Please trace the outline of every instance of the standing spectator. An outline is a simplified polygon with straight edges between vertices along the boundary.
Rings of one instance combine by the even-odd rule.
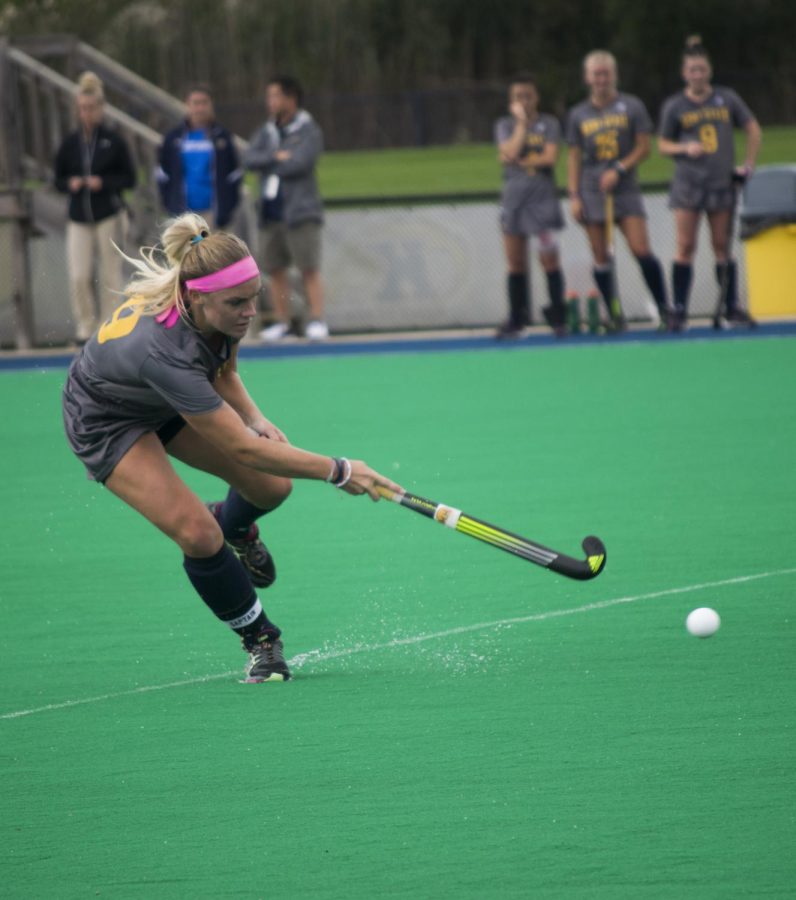
[[[301,107],[303,92],[298,80],[288,76],[278,76],[269,81],[266,92],[266,103],[269,119],[254,135],[244,158],[246,168],[260,172],[262,184],[260,208],[261,244],[261,263],[270,279],[270,288],[277,321],[259,335],[266,341],[279,341],[288,334],[290,326],[290,294],[289,267],[294,264],[301,273],[308,303],[310,320],[306,327],[306,337],[311,340],[325,340],[330,333],[324,318],[323,288],[320,276],[321,238],[323,210],[316,179],[316,164],[323,148],[323,133],[310,114]]]
[[[640,267],[644,279],[656,303],[664,326],[669,324],[671,317],[667,302],[662,267],[650,248],[643,201],[634,170],[650,153],[652,123],[645,107],[637,97],[617,91],[617,65],[613,54],[597,49],[584,58],[584,79],[589,91],[589,97],[570,111],[567,129],[568,155],[568,188],[572,216],[586,229],[594,262],[594,279],[609,310],[612,328],[622,330],[625,326],[624,317],[618,304],[612,304],[614,290],[606,242],[606,195],[613,194],[616,221]]]
[[[559,122],[553,116],[538,113],[539,96],[534,77],[528,74],[515,76],[509,87],[509,115],[498,120],[495,127],[495,137],[503,170],[500,220],[508,272],[509,318],[496,333],[499,338],[518,337],[531,318],[528,261],[528,238],[536,235],[539,246],[539,259],[546,275],[550,306],[543,310],[546,320],[559,336],[565,332],[564,278],[561,271],[557,239],[554,232],[563,228],[564,223],[555,187],[554,168],[558,157],[561,135]]]
[[[122,258],[112,245],[123,246],[127,223],[126,211],[121,191],[135,187],[136,177],[128,147],[122,137],[103,124],[104,96],[102,81],[93,72],[85,72],[78,81],[77,105],[78,129],[66,137],[59,149],[54,162],[55,186],[61,192],[69,194],[68,221],[66,232],[66,245],[71,304],[76,327],[76,343],[83,345],[97,328],[98,316],[108,318],[117,304],[116,294],[123,286]]]
[[[158,180],[163,204],[170,215],[175,216],[190,210],[199,214],[213,227],[224,227],[228,225],[239,202],[242,173],[233,135],[216,122],[212,96],[207,86],[198,85],[190,88],[186,96],[186,119],[166,135],[160,148]]]
[[[732,89],[711,85],[712,70],[709,58],[698,36],[688,39],[683,55],[681,72],[686,88],[666,100],[662,110],[659,141],[659,152],[674,159],[675,171],[670,191],[670,207],[674,209],[677,240],[676,256],[672,268],[673,293],[678,328],[684,328],[693,274],[693,262],[701,213],[706,212],[716,264],[716,276],[724,296],[727,320],[747,324],[751,321],[746,313],[738,308],[737,273],[729,244],[735,205],[734,176],[741,181],[752,172],[761,143],[761,128],[749,108]],[[744,165],[735,170],[733,130],[736,126],[746,133],[746,152]]]

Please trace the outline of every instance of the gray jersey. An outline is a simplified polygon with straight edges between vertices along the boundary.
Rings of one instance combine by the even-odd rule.
[[[129,301],[122,305],[91,339],[72,363],[63,392],[63,412],[67,437],[72,448],[86,466],[91,477],[103,481],[134,442],[144,433],[157,430],[177,414],[198,414],[213,411],[222,405],[223,401],[211,384],[230,355],[231,341],[224,336],[219,352],[214,351],[200,335],[180,319],[170,328],[150,316],[139,315]]]
[[[588,99],[574,107],[569,114],[566,132],[567,143],[581,150],[581,179],[580,190],[588,192],[599,192],[599,182],[601,174],[631,152],[635,146],[638,134],[651,134],[652,123],[644,104],[635,96],[619,92],[616,97],[607,107],[598,108]],[[635,171],[631,170],[621,176],[615,192],[638,190]]]
[[[700,158],[693,158],[683,155],[674,156],[675,168],[674,182],[702,187],[711,190],[731,188],[734,163],[734,128],[742,128],[754,117],[747,106],[733,90],[722,87],[714,87],[711,94],[704,100],[698,103],[688,98],[683,91],[667,99],[662,109],[660,127],[660,136],[671,141],[701,143],[705,152]]]
[[[564,227],[552,168],[538,169],[530,175],[520,162],[503,164],[503,186],[501,198],[501,219],[503,230],[509,233],[537,234],[550,229],[559,229]],[[558,145],[561,141],[561,130],[558,122],[552,115],[542,114],[526,128],[525,140],[520,155],[521,161],[544,152],[545,145],[552,143]],[[515,129],[516,119],[507,115],[496,122],[494,131],[496,144],[500,145],[511,137]]]

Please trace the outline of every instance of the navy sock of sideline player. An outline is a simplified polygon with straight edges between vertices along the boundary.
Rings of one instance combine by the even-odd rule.
[[[726,305],[726,313],[733,313],[737,308],[738,303],[737,286],[737,268],[734,260],[729,260],[722,263],[716,263],[715,268],[716,278],[720,287],[724,289],[724,301]]]
[[[654,255],[636,257],[641,270],[644,280],[661,314],[666,310],[667,304],[666,292],[664,278],[662,268],[658,259]]]
[[[565,293],[563,273],[559,268],[555,270],[546,272],[547,286],[551,306],[560,324],[563,324],[566,318],[566,310],[564,302],[564,291]]]
[[[245,537],[251,525],[259,518],[264,515],[267,511],[252,504],[233,488],[230,488],[226,497],[218,510],[218,521],[225,538],[230,539]]]
[[[510,319],[512,326],[520,328],[530,323],[530,297],[528,276],[525,272],[520,273],[509,273],[507,283],[508,295],[510,310]]]
[[[611,312],[611,303],[613,291],[611,269],[608,264],[603,266],[595,266],[593,269],[593,276],[602,297],[609,312]]]
[[[243,637],[256,637],[265,631],[273,638],[280,637],[281,630],[268,619],[253,588],[248,574],[232,550],[226,544],[212,557],[201,558],[184,556],[183,566],[194,588],[214,615]]]
[[[673,262],[672,269],[673,299],[675,307],[684,312],[687,311],[693,275],[693,266],[688,263]]]

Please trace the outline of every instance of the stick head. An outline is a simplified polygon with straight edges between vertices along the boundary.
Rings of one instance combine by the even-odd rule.
[[[587,556],[587,563],[591,572],[591,577],[595,577],[600,574],[606,563],[606,548],[600,539],[595,536],[588,536],[582,541],[582,546]]]

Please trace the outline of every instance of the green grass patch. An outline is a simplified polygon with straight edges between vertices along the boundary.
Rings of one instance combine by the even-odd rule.
[[[469,144],[424,148],[328,153],[323,155],[319,167],[319,180],[322,194],[326,198],[399,196],[417,194],[496,192],[500,187],[500,170],[494,146],[490,144]],[[786,163],[796,162],[796,127],[772,127],[765,129],[759,164]],[[640,167],[641,182],[660,182],[670,180],[673,166],[671,160],[660,157],[654,143],[651,157]],[[565,186],[566,152],[562,152],[556,175],[559,186]],[[738,159],[742,159],[744,137],[738,134],[736,138]]]

